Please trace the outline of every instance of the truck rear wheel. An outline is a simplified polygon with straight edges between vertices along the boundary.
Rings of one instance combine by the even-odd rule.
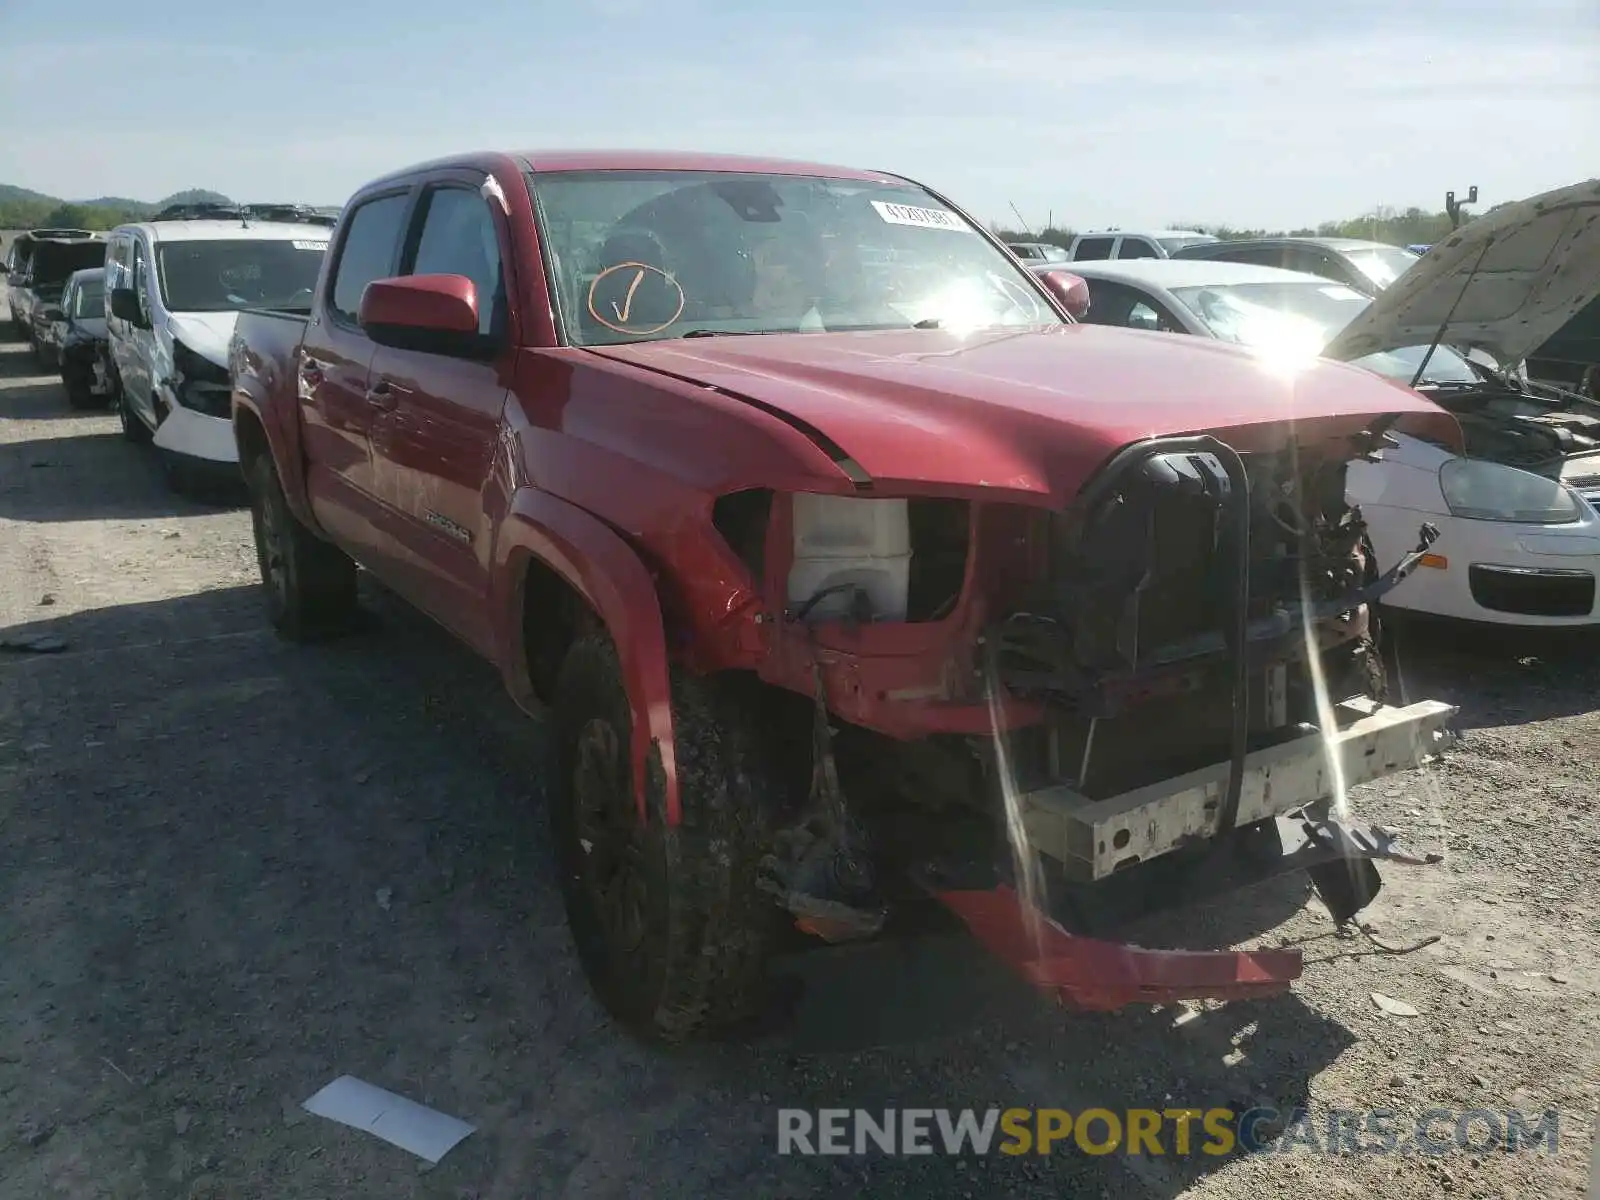
[[[652,768],[645,819],[639,818],[629,760],[631,717],[616,653],[608,637],[593,634],[572,645],[561,666],[553,707],[561,765],[550,809],[554,851],[576,950],[595,994],[618,1021],[654,1041],[679,1042],[751,1019],[764,998],[765,960],[779,914],[756,884],[766,820],[776,793],[748,726],[747,710],[734,706],[713,684],[675,675],[673,682],[676,760],[682,812],[679,826],[667,825],[659,765]]]
[[[285,639],[301,643],[320,640],[348,631],[358,613],[355,564],[346,554],[309,531],[290,511],[270,455],[263,453],[251,460],[248,478],[251,496],[252,521],[258,561],[266,591],[269,620]]]

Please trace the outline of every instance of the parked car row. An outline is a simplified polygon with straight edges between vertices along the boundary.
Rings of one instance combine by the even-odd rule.
[[[228,342],[237,312],[249,306],[308,302],[336,214],[302,205],[173,205],[147,221],[126,223],[103,235],[83,230],[39,229],[18,236],[6,263],[12,322],[43,366],[57,368],[73,407],[114,404],[126,438],[161,450],[177,481],[239,477],[230,410]]]
[[[17,237],[7,253],[6,272],[10,317],[13,328],[31,347],[36,362],[52,368],[58,365],[58,327],[63,319],[61,301],[68,281],[76,270],[100,265],[104,257],[104,244],[98,235],[83,229],[43,228],[25,232]]]

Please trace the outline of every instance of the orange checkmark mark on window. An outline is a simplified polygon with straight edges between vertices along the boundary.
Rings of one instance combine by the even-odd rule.
[[[642,269],[637,271],[620,306],[615,300],[611,304],[619,322],[627,322],[636,290],[644,277],[645,273]]]

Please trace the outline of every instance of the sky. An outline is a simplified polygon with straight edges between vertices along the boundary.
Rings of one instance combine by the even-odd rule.
[[[153,200],[187,187],[214,188],[240,200],[338,204],[369,178],[446,153],[476,149],[647,148],[750,153],[888,170],[928,183],[986,222],[1082,228],[1204,222],[1279,229],[1368,213],[1376,206],[1442,208],[1444,192],[1477,185],[1485,207],[1600,174],[1600,0],[1301,0],[1214,0],[1211,6],[1151,0],[1119,7],[1076,0],[809,1],[806,5],[705,0],[565,0],[561,3],[279,0],[267,5],[167,0],[152,8],[114,0],[79,0],[64,21],[57,0],[5,0],[0,15],[0,181],[75,199],[111,194]]]

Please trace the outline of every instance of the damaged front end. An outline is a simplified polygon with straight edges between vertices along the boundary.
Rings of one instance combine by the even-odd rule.
[[[1054,892],[1080,928],[1105,927],[1154,908],[1190,903],[1294,870],[1306,870],[1337,923],[1352,919],[1379,891],[1374,858],[1421,863],[1380,830],[1349,822],[1347,789],[1412,766],[1449,745],[1453,707],[1433,700],[1390,708],[1373,603],[1415,569],[1438,532],[1423,524],[1414,551],[1379,576],[1360,514],[1346,504],[1344,458],[1307,459],[1295,451],[1242,457],[1215,437],[1152,439],[1121,452],[1054,526],[1047,580],[1026,610],[1010,614],[987,631],[993,677],[1008,693],[1044,699],[1049,716],[1010,755],[1015,808],[1028,852],[1048,859],[1044,893]],[[1115,1007],[1129,1001],[1256,994],[1286,986],[1301,970],[1298,953],[1199,955],[1080,945],[1058,923],[1020,969],[1082,1007]],[[992,901],[940,891],[971,926],[1002,921]],[[1101,967],[1085,974],[1080,954]]]
[[[1080,1008],[1282,991],[1301,972],[1299,951],[1252,953],[1143,950],[1103,938],[1150,911],[1189,905],[1287,872],[1305,869],[1337,922],[1351,920],[1379,891],[1375,859],[1422,863],[1381,830],[1349,820],[1347,789],[1414,766],[1448,746],[1453,706],[1433,701],[1389,707],[1374,602],[1415,568],[1438,533],[1421,525],[1415,550],[1388,572],[1378,573],[1360,514],[1346,503],[1346,463],[1377,444],[1377,430],[1360,445],[1242,455],[1215,436],[1152,438],[1119,452],[1065,511],[1021,514],[1007,505],[957,505],[965,524],[952,595],[918,623],[913,612],[876,623],[865,594],[821,622],[807,619],[817,599],[790,606],[770,633],[760,674],[810,698],[811,793],[779,830],[764,884],[804,930],[833,941],[879,933],[905,880],[912,894],[935,897],[1026,978]],[[766,544],[769,583],[781,580],[790,526],[780,519]],[[908,663],[939,660],[920,689]]]

